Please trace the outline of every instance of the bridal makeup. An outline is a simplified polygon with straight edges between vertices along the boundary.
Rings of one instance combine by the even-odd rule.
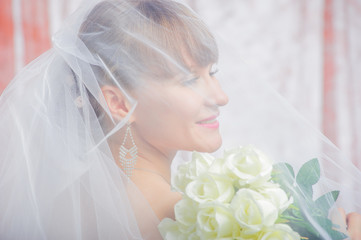
[[[203,127],[210,128],[214,129],[219,128],[219,123],[217,119],[218,116],[214,115],[216,116],[212,116],[208,118],[202,120],[196,123],[199,125]]]
[[[228,103],[228,97],[221,88],[217,79],[211,71],[213,66],[209,65],[205,67],[198,67],[194,66],[194,75],[198,77],[189,84],[185,85],[181,82],[171,81],[164,83],[155,82],[147,84],[147,87],[137,94],[138,103],[134,113],[135,119],[135,129],[145,142],[157,149],[166,149],[163,151],[176,150],[183,150],[208,152],[212,152],[218,149],[222,145],[222,140],[219,131],[220,124],[218,118],[220,112],[219,108]]]

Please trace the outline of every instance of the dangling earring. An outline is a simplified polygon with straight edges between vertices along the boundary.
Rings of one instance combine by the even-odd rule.
[[[119,154],[121,166],[124,172],[128,178],[130,178],[135,165],[137,160],[137,147],[135,144],[132,134],[130,126],[130,124],[128,124],[123,141],[121,146],[120,147]],[[128,136],[129,135],[131,143],[132,146],[130,148],[126,148],[125,146]]]

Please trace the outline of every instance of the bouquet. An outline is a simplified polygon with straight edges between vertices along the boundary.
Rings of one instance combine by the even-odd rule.
[[[317,159],[313,159],[303,165],[296,176],[291,165],[284,163],[280,163],[273,165],[267,156],[257,149],[251,146],[246,146],[225,151],[223,158],[215,158],[210,154],[194,152],[191,161],[179,166],[177,175],[173,178],[172,187],[183,194],[183,198],[174,206],[175,220],[165,218],[158,226],[163,239],[274,239],[343,239],[348,236],[337,230],[338,226],[328,219],[329,211],[334,204],[338,196],[338,191],[328,192],[314,201],[312,186],[320,179],[320,167]]]

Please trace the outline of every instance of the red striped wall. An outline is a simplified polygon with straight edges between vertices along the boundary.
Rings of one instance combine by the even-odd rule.
[[[14,35],[14,31],[12,17],[12,0],[1,0],[0,7],[0,30],[1,28],[0,37],[0,71],[1,75],[0,80],[0,94],[10,80],[14,74],[14,41],[13,37]]]
[[[24,37],[25,51],[25,65],[31,61],[45,51],[50,48],[50,40],[48,12],[48,0],[38,0],[34,1],[24,0],[22,2],[22,24]]]
[[[50,48],[51,43],[50,38],[49,29],[48,0],[21,0],[20,3],[21,20],[21,30],[23,39],[22,40],[24,52],[24,62],[20,65],[25,65]],[[0,5],[0,27],[1,31],[0,44],[0,71],[1,75],[0,80],[0,94],[8,83],[14,76],[16,70],[15,68],[17,59],[15,53],[14,34],[15,30],[13,10],[13,0],[1,0]]]
[[[323,62],[324,60],[323,69],[323,93],[322,124],[323,132],[331,141],[337,145],[337,132],[336,130],[337,118],[335,106],[334,87],[335,89],[334,76],[335,67],[333,50],[334,40],[333,15],[332,17],[332,0],[324,0],[324,12],[323,19],[324,17],[323,36]]]

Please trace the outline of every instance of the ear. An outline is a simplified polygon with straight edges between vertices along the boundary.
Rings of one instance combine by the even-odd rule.
[[[120,89],[114,86],[112,86],[106,85],[101,88],[102,90],[103,95],[106,101],[111,114],[112,114],[113,118],[119,121],[125,117],[129,112],[131,108],[131,106],[128,100],[124,94],[122,93]],[[133,123],[132,115],[129,120],[131,124],[132,121]]]

